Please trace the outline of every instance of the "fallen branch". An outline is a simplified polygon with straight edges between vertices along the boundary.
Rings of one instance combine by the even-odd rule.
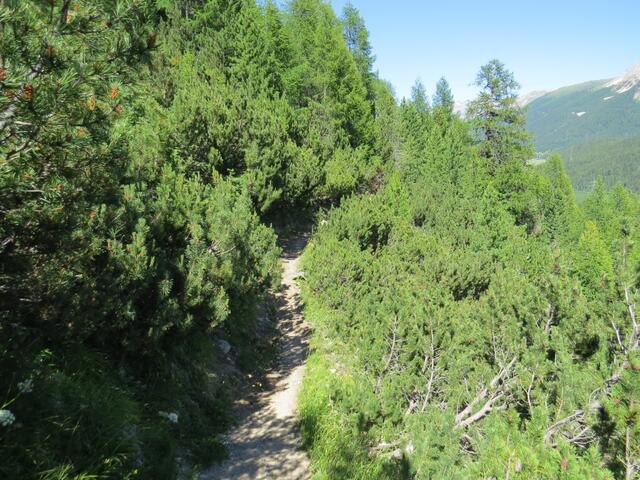
[[[517,357],[514,357],[507,366],[503,367],[491,381],[487,387],[483,388],[465,408],[456,415],[454,428],[458,429],[467,427],[483,418],[492,411],[506,408],[507,404],[508,392],[511,385],[505,380],[511,372],[516,363]],[[475,407],[484,400],[483,405],[474,413]]]
[[[382,370],[376,381],[375,391],[379,393],[383,379],[387,372],[391,369],[394,358],[397,354],[397,344],[398,340],[397,336],[398,326],[398,319],[397,314],[394,318],[393,325],[392,337],[391,341],[390,350]]]
[[[543,440],[547,443],[551,443],[552,438],[557,432],[561,431],[562,427],[573,422],[582,422],[584,418],[584,410],[577,410],[566,417],[559,420],[549,427],[546,432]]]

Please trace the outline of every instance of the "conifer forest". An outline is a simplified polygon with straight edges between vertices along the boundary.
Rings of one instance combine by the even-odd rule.
[[[579,202],[559,154],[537,163],[516,78],[507,65],[490,58],[473,79],[478,94],[460,113],[444,76],[435,86],[416,82],[410,96],[401,100],[374,67],[375,56],[362,15],[351,3],[338,12],[321,0],[0,0],[0,479],[49,480],[227,478],[204,475],[212,466],[233,461],[226,438],[238,424],[236,406],[253,380],[263,378],[283,351],[272,295],[280,289],[287,238],[304,233],[306,242],[296,274],[302,314],[310,327],[304,374],[296,404],[296,434],[309,461],[308,474],[249,478],[380,479],[533,479],[640,480],[640,196],[627,188],[599,179]]]

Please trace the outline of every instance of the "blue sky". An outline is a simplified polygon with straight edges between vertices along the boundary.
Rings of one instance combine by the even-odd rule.
[[[351,0],[365,19],[376,56],[376,66],[381,76],[394,84],[398,98],[408,95],[415,79],[420,77],[430,93],[440,75],[449,80],[457,100],[463,101],[475,97],[476,88],[471,85],[480,66],[493,58],[499,58],[513,71],[524,93],[535,90],[550,89],[586,81],[613,77],[640,60],[640,0],[614,0],[464,1],[448,0],[430,1],[408,0]],[[339,14],[347,0],[330,0]]]

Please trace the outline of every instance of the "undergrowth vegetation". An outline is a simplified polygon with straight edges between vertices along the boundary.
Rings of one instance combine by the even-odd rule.
[[[621,186],[609,191],[601,183],[579,209],[560,157],[551,158],[541,170],[528,166],[522,153],[527,148],[518,111],[513,80],[501,64],[492,61],[478,74],[481,93],[466,122],[438,106],[429,111],[418,96],[401,106],[404,159],[379,192],[349,199],[323,217],[303,257],[308,318],[316,328],[315,346],[301,401],[302,427],[320,478],[516,478],[577,479],[634,478],[640,456],[638,422],[638,324],[636,312],[640,201]]]
[[[264,322],[267,291],[280,283],[279,250],[270,222],[285,218],[293,208],[304,212],[353,192],[367,190],[388,162],[393,140],[383,123],[396,104],[386,85],[372,73],[370,50],[356,10],[344,21],[337,18],[329,6],[317,0],[295,0],[284,8],[248,0],[87,0],[7,0],[0,3],[0,379],[0,478],[170,478],[192,472],[226,455],[217,435],[232,423],[229,409],[234,386],[245,372],[265,366],[272,351],[272,333]],[[354,37],[348,45],[342,30],[352,23]]]
[[[640,464],[639,379],[640,323],[637,318],[639,199],[622,187],[607,188],[602,181],[579,207],[559,156],[536,168],[526,164],[533,154],[516,99],[517,82],[497,59],[482,67],[476,82],[481,91],[465,118],[453,113],[454,101],[447,82],[441,78],[432,99],[418,82],[410,99],[397,104],[392,89],[373,72],[374,59],[364,21],[350,4],[341,18],[322,0],[292,0],[284,5],[246,0],[0,0],[0,477],[25,479],[168,478],[195,476],[201,468],[226,456],[219,435],[234,422],[229,409],[242,375],[268,365],[275,335],[268,321],[269,291],[280,284],[279,246],[273,226],[318,211],[318,226],[304,256],[303,290],[308,317],[316,329],[300,406],[302,433],[318,479],[485,478],[636,478]]]

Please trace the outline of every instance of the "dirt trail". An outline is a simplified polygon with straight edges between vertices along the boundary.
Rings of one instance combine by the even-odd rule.
[[[297,427],[296,404],[304,372],[309,330],[303,319],[298,286],[295,281],[298,270],[299,257],[307,241],[306,236],[297,236],[288,240],[283,246],[283,288],[276,294],[277,326],[280,336],[280,352],[277,366],[266,375],[266,384],[261,391],[257,392],[238,411],[239,423],[225,438],[229,451],[229,458],[225,462],[202,473],[199,480],[302,480],[311,478],[307,455],[302,449],[302,441]]]

